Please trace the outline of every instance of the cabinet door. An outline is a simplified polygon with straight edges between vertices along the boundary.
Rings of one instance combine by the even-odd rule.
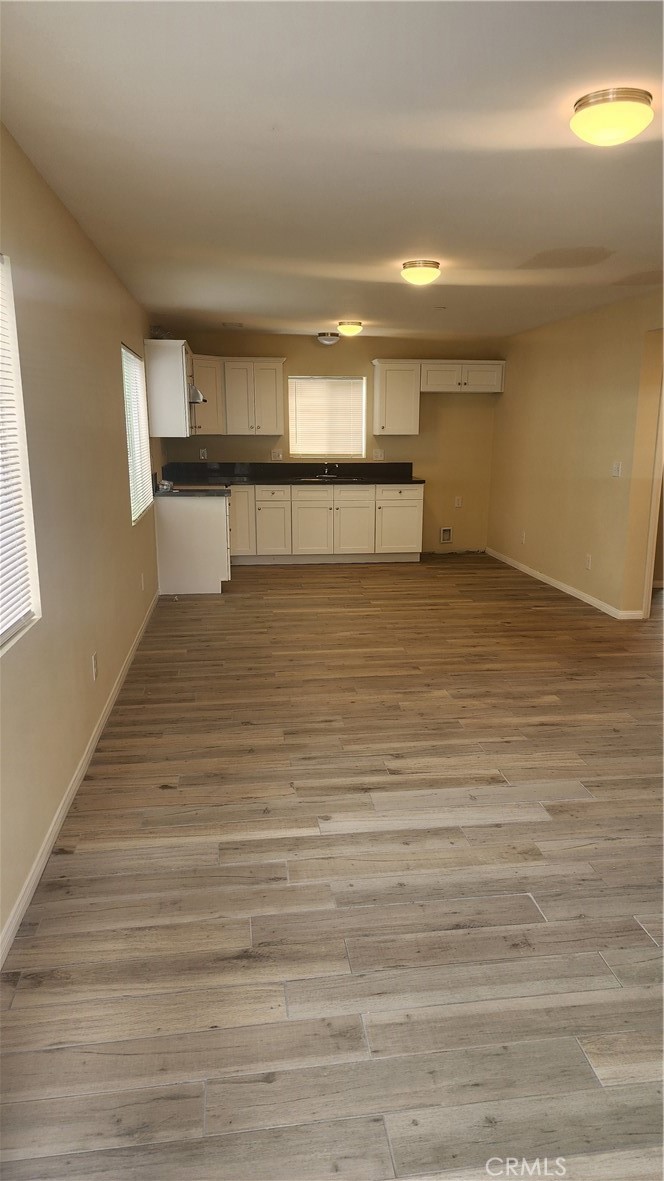
[[[198,434],[209,435],[225,433],[224,428],[224,419],[222,399],[222,362],[218,359],[213,357],[193,356],[193,380],[194,384],[208,400],[204,403],[195,404],[195,421]]]
[[[261,555],[285,555],[291,553],[291,508],[290,501],[280,501],[270,502],[266,501],[256,505],[256,554]]]
[[[226,425],[226,433],[230,435],[254,435],[255,431],[253,362],[249,361],[232,361],[224,363],[224,393]]]
[[[374,432],[375,436],[386,435],[413,435],[419,432],[420,362],[381,362],[375,365],[374,386]]]
[[[357,503],[339,504],[335,506],[334,519],[334,552],[341,554],[373,553],[375,548],[375,502],[361,504]]]
[[[333,554],[333,522],[334,512],[332,504],[321,503],[320,501],[295,501],[292,505],[292,554]]]
[[[462,389],[466,392],[499,392],[503,391],[504,369],[504,362],[471,362],[463,365],[462,382]]]
[[[232,486],[230,501],[230,552],[232,556],[256,555],[256,523],[255,492],[253,487],[243,486]]]
[[[284,429],[283,363],[261,362],[254,362],[255,418],[256,433],[262,435],[283,435]]]
[[[421,501],[413,500],[395,501],[376,503],[376,553],[402,553],[421,552],[422,544],[422,522],[423,506]]]
[[[434,362],[423,362],[421,368],[421,392],[453,392],[462,388],[463,374],[463,367],[460,363],[454,362],[432,361]]]
[[[150,437],[188,437],[192,432],[187,388],[188,368],[190,354],[185,342],[181,340],[144,340],[144,349]]]

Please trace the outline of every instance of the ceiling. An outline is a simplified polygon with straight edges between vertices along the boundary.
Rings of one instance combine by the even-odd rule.
[[[338,319],[361,319],[372,336],[447,338],[504,336],[657,288],[661,274],[661,5],[648,2],[409,2],[150,2],[42,3],[3,3],[3,119],[21,146],[154,321],[179,332],[231,324],[272,332],[313,333],[333,327]],[[642,86],[655,94],[655,121],[639,140],[613,149],[592,148],[575,139],[567,126],[574,101],[587,91],[612,85]],[[401,261],[419,256],[441,260],[443,276],[430,288],[412,289],[399,276]]]

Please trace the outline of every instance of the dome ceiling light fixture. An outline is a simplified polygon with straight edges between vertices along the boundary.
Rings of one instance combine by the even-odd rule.
[[[646,90],[627,87],[614,87],[588,93],[576,101],[570,127],[581,140],[596,146],[613,146],[629,141],[643,132],[653,120],[652,94]]]
[[[341,321],[336,325],[340,334],[346,337],[352,337],[357,335],[363,331],[363,323],[359,321]]]
[[[412,260],[404,262],[402,266],[401,275],[405,280],[413,285],[420,286],[426,285],[436,280],[440,274],[440,263],[433,260],[423,260]]]
[[[340,338],[339,332],[319,332],[317,335],[317,339],[319,343],[330,346],[336,344]]]

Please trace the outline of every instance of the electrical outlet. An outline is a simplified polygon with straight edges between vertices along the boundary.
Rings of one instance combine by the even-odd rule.
[[[463,503],[463,497],[461,496],[456,496],[454,502],[454,507],[458,509],[462,507]]]
[[[591,570],[592,561],[591,554],[587,553],[585,556],[585,566],[586,570]]]
[[[279,461],[283,460],[283,451],[277,448],[271,450],[271,459],[274,461]]]
[[[207,448],[201,448],[199,451],[199,456],[200,460],[205,461],[208,457]]]
[[[441,527],[440,532],[440,544],[447,544],[452,542],[452,527]]]
[[[93,681],[96,681],[98,677],[98,661],[97,652],[93,652],[91,660],[92,668],[92,677]]]
[[[526,533],[524,529],[521,534],[521,544],[525,544],[526,542]]]
[[[622,461],[614,461],[612,465],[611,474],[612,478],[620,478],[622,475]]]
[[[384,451],[379,448],[374,448],[372,452],[372,457],[374,461],[380,461],[384,460]]]

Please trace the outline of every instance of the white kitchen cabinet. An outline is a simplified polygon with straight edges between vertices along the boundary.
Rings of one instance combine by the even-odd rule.
[[[502,392],[504,380],[505,361],[423,361],[421,365],[421,392]]]
[[[316,499],[299,500],[292,503],[292,554],[332,554],[334,533],[333,524],[334,510],[330,496],[329,503]]]
[[[374,411],[373,432],[375,436],[386,435],[414,435],[419,433],[420,371],[420,361],[402,361],[374,360]]]
[[[256,554],[256,511],[255,490],[253,486],[247,485],[232,485],[230,491],[230,550],[231,556],[247,556]]]
[[[221,583],[231,579],[228,512],[228,498],[224,496],[176,494],[156,496],[154,501],[159,592],[163,594],[192,594],[221,593]]]
[[[373,553],[375,548],[375,485],[356,487],[351,486],[334,488],[334,554],[352,554]]]
[[[241,358],[223,360],[225,425],[226,433],[230,435],[283,435],[284,428],[283,359],[268,359],[256,360]]]
[[[387,485],[376,487],[375,553],[420,553],[422,549],[423,485]]]
[[[195,424],[189,399],[190,390],[193,384],[193,356],[185,340],[145,340],[144,345],[149,424],[151,437],[188,437],[195,432]]]
[[[194,404],[193,409],[194,424],[198,435],[208,435],[225,434],[224,407],[222,393],[222,360],[215,356],[193,355],[193,384],[201,391],[207,402]]]
[[[421,363],[421,392],[456,392],[461,388],[463,367],[461,363],[450,361],[432,361]]]
[[[290,487],[286,485],[276,486],[256,486],[256,555],[287,555],[292,553],[291,530],[291,504]]]

